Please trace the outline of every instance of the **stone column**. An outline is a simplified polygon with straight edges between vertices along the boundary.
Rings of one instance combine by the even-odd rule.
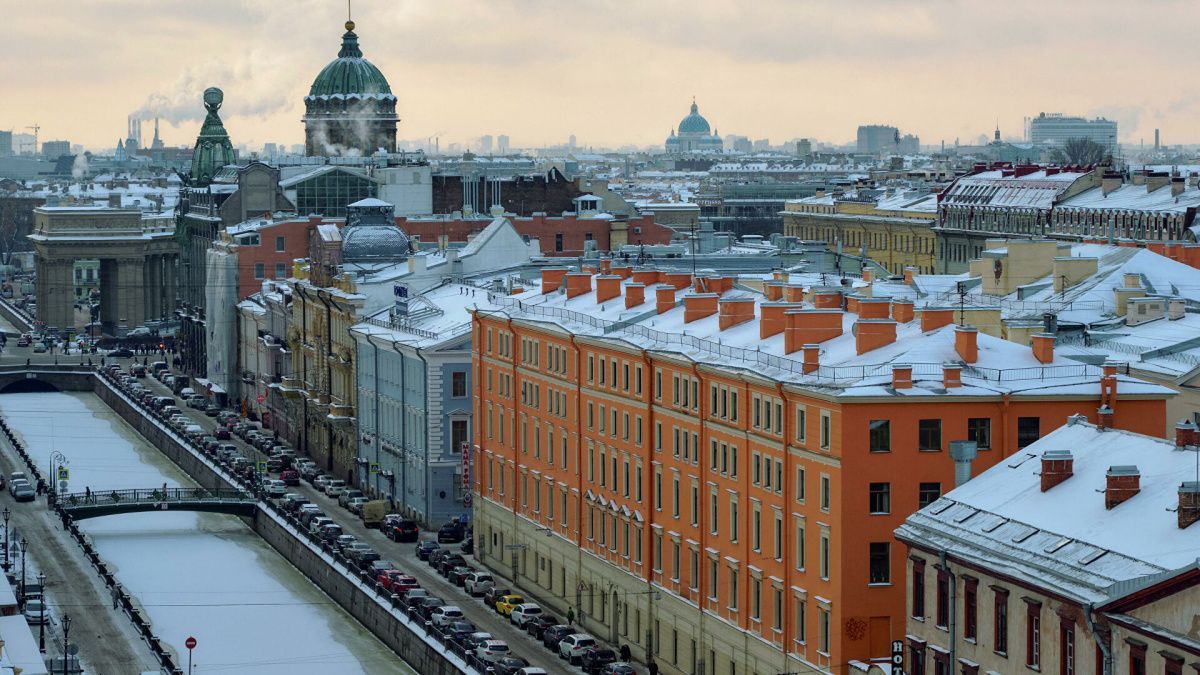
[[[74,297],[73,261],[54,259],[45,264],[45,280],[48,304],[44,306],[39,302],[38,313],[49,327],[55,327],[66,333],[74,327],[73,303]]]
[[[36,273],[35,286],[38,318],[45,316],[44,312],[49,308],[50,302],[49,287],[49,267],[46,261],[42,255],[38,254],[35,259],[35,275]]]
[[[141,325],[145,320],[143,295],[144,297],[143,258],[123,258],[118,261],[118,293],[120,298],[119,311],[120,319],[122,319],[126,329],[132,329]]]
[[[178,255],[169,255],[164,257],[164,272],[165,314],[172,317],[174,311],[177,307],[177,285],[179,260]]]
[[[118,315],[117,309],[118,305],[117,282],[118,269],[115,261],[111,259],[100,259],[100,320],[104,330],[110,334],[114,333]]]

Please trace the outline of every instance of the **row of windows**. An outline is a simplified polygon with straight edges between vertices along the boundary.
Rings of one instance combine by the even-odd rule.
[[[612,358],[589,355],[587,363],[587,382],[593,385],[604,386],[613,390],[628,392],[632,389],[634,394],[640,397],[642,393],[642,365],[631,365],[628,361]]]
[[[921,451],[941,451],[943,447],[942,419],[922,419],[918,421],[917,448]],[[879,453],[892,452],[891,420],[870,420],[868,431],[869,452]],[[992,437],[992,418],[967,418],[967,440],[974,441],[979,449],[990,449]],[[1040,439],[1040,417],[1019,417],[1017,421],[1017,447],[1023,448]]]
[[[279,262],[274,264],[274,278],[279,279],[284,279],[288,277],[286,264],[282,262]],[[265,264],[261,262],[254,263],[254,277],[257,279],[264,279],[266,271],[265,268]]]
[[[604,405],[597,405],[589,401],[586,407],[587,429],[602,435],[606,434],[613,438],[620,436],[623,441],[631,441],[631,429],[633,443],[640,447],[643,440],[643,419],[641,415],[631,416],[628,412],[620,411],[616,407],[608,408]]]

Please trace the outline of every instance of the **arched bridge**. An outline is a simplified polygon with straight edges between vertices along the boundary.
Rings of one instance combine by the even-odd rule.
[[[93,391],[94,367],[65,363],[61,365],[43,362],[34,362],[29,365],[21,364],[9,364],[0,366],[0,393],[18,393],[72,391]],[[67,359],[79,357],[62,357]]]
[[[159,488],[66,493],[58,495],[56,499],[62,511],[77,520],[127,513],[161,511],[190,511],[222,513],[253,517],[257,509],[257,503],[253,495],[245,491],[233,489],[209,490],[202,488]]]

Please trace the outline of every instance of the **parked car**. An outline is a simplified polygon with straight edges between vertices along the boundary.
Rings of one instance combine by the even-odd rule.
[[[541,607],[534,603],[524,603],[513,606],[508,613],[511,622],[519,627],[524,627],[526,623],[542,615],[543,611]]]
[[[429,620],[433,611],[440,607],[445,606],[446,602],[442,599],[434,596],[429,596],[414,605],[416,615],[423,620]]]
[[[542,668],[538,667],[529,666],[519,670],[516,675],[547,675],[547,671]]]
[[[550,626],[560,625],[560,620],[556,617],[548,613],[544,613],[539,616],[525,623],[524,627],[527,633],[540,641],[544,633]]]
[[[456,567],[467,565],[464,557],[457,553],[449,553],[439,557],[437,561],[436,568],[440,575],[448,578],[450,571]]]
[[[501,640],[491,639],[487,639],[478,644],[475,649],[475,654],[477,658],[487,662],[494,662],[500,658],[509,655],[511,651],[507,643]]]
[[[579,663],[584,652],[596,646],[596,641],[594,637],[584,633],[576,633],[567,636],[561,640],[558,646],[559,652],[559,656],[567,660],[572,664]]]
[[[353,488],[348,488],[338,495],[338,504],[344,508],[346,508],[350,500],[356,497],[361,497],[365,496],[361,490]]]
[[[398,518],[392,521],[388,521],[386,517],[382,528],[390,528],[385,530],[385,534],[395,541],[400,542],[414,542],[418,540],[420,531],[418,524],[414,520]]]
[[[462,542],[465,536],[465,528],[455,520],[442,525],[437,534],[437,541],[440,543],[457,543]]]
[[[472,596],[480,596],[494,585],[494,578],[489,573],[476,571],[468,575],[464,579],[463,588]]]
[[[470,621],[460,620],[452,622],[443,628],[443,634],[449,639],[457,643],[461,643],[462,638],[472,633],[476,632],[477,628]]]
[[[361,515],[363,507],[369,500],[365,497],[353,497],[346,505],[347,510],[356,515]]]
[[[433,609],[430,614],[430,619],[434,626],[443,627],[454,621],[460,620],[464,618],[464,614],[460,607],[450,605],[438,607]]]
[[[561,640],[575,633],[575,627],[562,624],[558,624],[547,628],[543,633],[541,640],[544,646],[557,654],[559,653],[558,646]]]
[[[524,603],[524,597],[516,594],[512,594],[503,596],[497,600],[495,607],[497,612],[504,616],[509,616],[516,607]]]
[[[410,589],[401,594],[401,601],[406,607],[411,606],[419,599],[428,596],[428,593],[425,589],[419,588]]]
[[[206,417],[215,417],[221,412],[222,408],[215,404],[209,404],[204,410]]]
[[[599,671],[605,666],[618,660],[618,655],[613,649],[607,648],[592,648],[583,652],[581,659],[581,665],[584,671],[592,675],[598,675]]]
[[[474,568],[464,565],[460,565],[451,569],[447,577],[449,581],[455,585],[460,587],[464,586],[465,580],[466,577],[475,572]]]
[[[599,671],[600,675],[636,675],[636,671],[632,665],[626,662],[613,662],[602,667]]]
[[[330,544],[340,552],[344,552],[345,548],[353,543],[357,542],[357,538],[354,535],[344,534],[338,537]]]
[[[40,625],[50,620],[50,612],[43,599],[39,598],[35,599],[27,599],[25,603],[24,614],[27,622],[34,625]]]
[[[287,490],[287,486],[285,482],[281,480],[268,480],[263,482],[264,492],[270,497],[281,497],[285,495]]]
[[[356,541],[349,545],[343,550],[343,554],[348,558],[356,561],[359,553],[372,550],[370,545],[361,541]]]
[[[511,589],[503,586],[494,585],[490,588],[486,589],[483,595],[483,602],[489,607],[494,609],[497,602],[503,597],[512,593]]]
[[[16,501],[21,502],[28,502],[35,501],[36,497],[36,492],[33,486],[28,483],[28,481],[20,480],[10,482],[10,491]]]
[[[440,545],[432,541],[426,540],[417,544],[416,549],[416,554],[419,560],[428,560],[432,552],[441,549]]]
[[[510,655],[498,658],[491,665],[495,675],[514,675],[522,669],[529,666],[529,662],[522,657]]]
[[[474,544],[473,537],[467,537],[460,546],[460,550],[465,554],[473,554]]]
[[[492,634],[486,632],[478,631],[459,638],[458,642],[463,647],[464,651],[470,652],[474,652],[477,646],[485,641],[493,638]]]

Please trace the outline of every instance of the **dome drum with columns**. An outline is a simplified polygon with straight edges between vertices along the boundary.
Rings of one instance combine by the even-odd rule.
[[[666,151],[671,154],[706,153],[719,153],[723,151],[723,143],[719,135],[711,129],[707,120],[699,114],[697,104],[693,101],[688,115],[682,119],[678,126],[678,135],[673,129],[665,143]]]
[[[398,117],[396,113],[396,98],[382,72],[363,57],[352,21],[348,21],[338,57],[323,68],[314,80],[309,93],[304,99],[306,113],[304,117],[307,155],[371,155],[381,149],[389,153],[395,151]]]
[[[398,262],[406,259],[410,251],[410,241],[407,235],[395,224],[394,205],[372,197],[350,204],[347,208],[347,220],[342,232],[342,262],[349,263]]]

